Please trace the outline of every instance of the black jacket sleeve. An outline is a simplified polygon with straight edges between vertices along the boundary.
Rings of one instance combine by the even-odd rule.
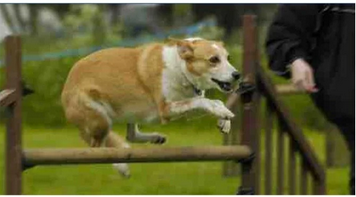
[[[297,58],[302,58],[308,61],[313,42],[313,33],[317,27],[318,13],[322,10],[323,6],[321,4],[295,5],[289,4],[287,5],[280,5],[269,28],[266,40],[266,50],[269,60],[270,69],[276,73],[285,77],[290,77],[290,75],[287,66]]]

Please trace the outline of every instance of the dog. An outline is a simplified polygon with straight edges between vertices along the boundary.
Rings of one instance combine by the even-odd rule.
[[[154,43],[134,48],[114,48],[104,49],[93,53],[78,61],[70,70],[61,95],[61,100],[67,120],[77,126],[84,141],[92,147],[101,147],[130,148],[129,144],[122,138],[111,130],[114,120],[127,124],[127,141],[134,142],[149,142],[162,145],[166,140],[165,136],[158,133],[142,133],[138,127],[138,123],[155,122],[167,123],[173,117],[195,110],[202,110],[220,118],[218,127],[224,132],[228,132],[230,128],[230,119],[234,117],[233,113],[225,107],[223,102],[219,100],[211,100],[204,97],[204,90],[216,88],[223,92],[228,93],[232,92],[233,82],[239,79],[240,73],[229,63],[228,54],[222,42],[207,40],[201,38],[171,39],[163,43]],[[126,163],[112,164],[120,173],[127,177],[131,174]]]

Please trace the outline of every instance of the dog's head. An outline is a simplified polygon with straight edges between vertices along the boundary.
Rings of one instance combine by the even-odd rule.
[[[232,92],[232,83],[239,79],[240,75],[238,71],[230,64],[229,59],[229,55],[222,42],[211,41],[198,38],[188,38],[190,39],[180,40],[172,39],[176,44],[178,53],[181,59],[183,59],[185,62],[183,70],[188,79],[193,83],[193,85],[202,90],[216,88],[224,92]]]

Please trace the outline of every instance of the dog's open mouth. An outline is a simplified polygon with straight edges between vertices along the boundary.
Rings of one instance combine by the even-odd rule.
[[[218,80],[214,78],[211,78],[212,81],[218,84],[220,88],[224,91],[229,92],[232,90],[232,84],[229,82],[225,82]]]

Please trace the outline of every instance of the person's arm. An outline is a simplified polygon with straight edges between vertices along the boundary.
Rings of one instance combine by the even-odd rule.
[[[310,4],[306,5],[300,5],[302,4],[294,5],[291,4],[287,5],[280,5],[272,23],[269,28],[269,29],[266,41],[266,51],[269,58],[269,66],[274,72],[285,77],[292,77],[293,84],[298,88],[309,92],[313,92],[317,91],[314,82],[313,71],[308,62],[310,59],[310,53],[312,42],[312,35],[316,27],[318,15],[324,6],[319,4],[315,5]]]

